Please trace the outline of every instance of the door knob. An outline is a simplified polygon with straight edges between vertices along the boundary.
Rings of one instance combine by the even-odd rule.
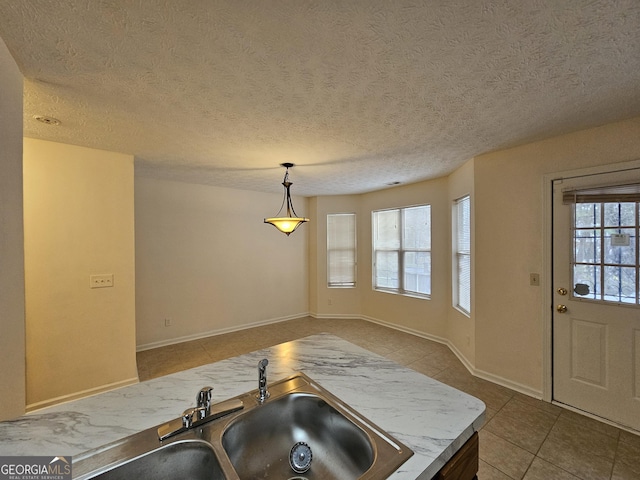
[[[566,305],[560,304],[561,305],[557,305],[556,310],[560,313],[564,313],[568,310]]]

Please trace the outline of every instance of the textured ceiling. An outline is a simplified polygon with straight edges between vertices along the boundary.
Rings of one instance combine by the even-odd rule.
[[[470,158],[485,152],[640,115],[640,2],[636,0],[444,0],[440,1],[378,0],[24,0],[0,2],[0,33],[25,76],[25,136],[134,154],[137,174],[254,190],[280,192],[284,172],[279,163],[295,162],[291,175],[293,195],[319,195],[364,192],[384,188],[392,181],[407,183],[446,175]],[[37,114],[60,118],[61,126],[44,125],[31,118]]]

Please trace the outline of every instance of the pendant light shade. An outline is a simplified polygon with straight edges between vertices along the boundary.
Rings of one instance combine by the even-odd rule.
[[[284,186],[284,196],[282,205],[276,216],[264,219],[264,223],[268,223],[272,225],[280,231],[288,236],[294,231],[303,223],[308,222],[310,218],[298,217],[293,207],[290,190],[292,183],[288,179],[289,174],[288,169],[295,165],[292,163],[284,163],[280,165],[285,167],[286,171],[282,185]],[[280,215],[286,204],[286,212],[287,216],[281,217]]]

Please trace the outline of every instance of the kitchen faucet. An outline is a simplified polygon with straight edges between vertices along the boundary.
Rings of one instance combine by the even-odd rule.
[[[196,407],[185,410],[181,416],[162,425],[158,429],[158,436],[161,441],[165,440],[170,437],[212,421],[243,409],[244,405],[241,399],[232,399],[211,405],[213,387],[203,387],[198,393],[196,397]]]
[[[263,403],[270,395],[267,389],[267,379],[266,368],[268,364],[268,359],[265,358],[258,363],[258,374],[259,378],[257,400],[258,398],[259,403]]]
[[[213,387],[207,386],[209,387],[204,387],[199,391],[197,395],[196,400],[197,409],[203,409],[198,411],[198,418],[202,419],[210,415],[211,407],[211,403]]]

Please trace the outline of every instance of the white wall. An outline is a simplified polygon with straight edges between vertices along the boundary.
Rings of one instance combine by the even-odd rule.
[[[309,296],[308,235],[309,224],[305,224],[288,237],[262,221],[264,217],[281,203],[282,195],[261,193],[147,178],[137,176],[135,198],[136,220],[136,320],[138,348],[142,349],[274,321],[302,316],[308,313]],[[305,198],[294,198],[295,210],[302,216],[308,211]],[[171,319],[171,326],[165,327],[165,319]]]
[[[25,408],[25,360],[24,285],[22,168],[22,96],[23,82],[22,75],[2,40],[0,40],[0,214],[0,366],[0,421],[21,415]]]
[[[26,138],[24,142],[24,174],[25,272],[27,338],[27,401],[29,410],[137,381],[135,352],[133,156]],[[90,289],[91,274],[114,274],[114,287]]]

